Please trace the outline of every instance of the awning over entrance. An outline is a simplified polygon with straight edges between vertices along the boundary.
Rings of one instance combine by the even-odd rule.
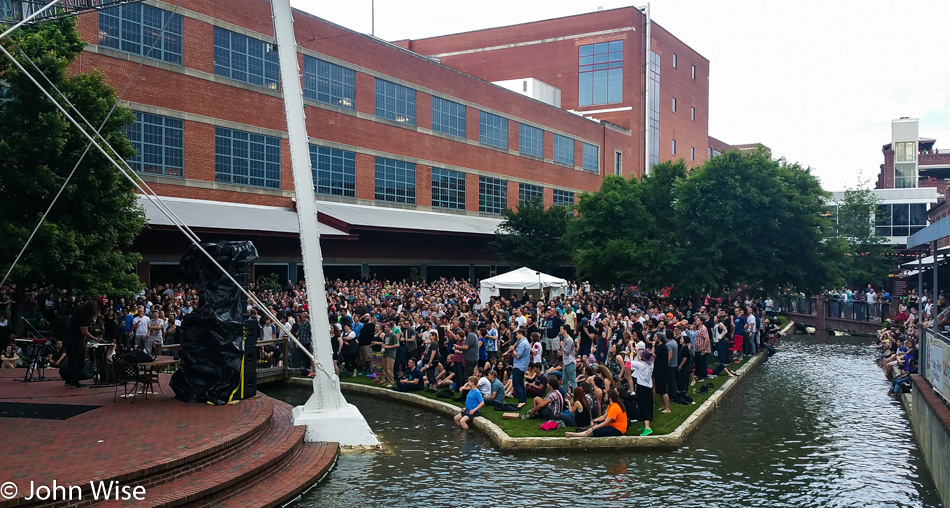
[[[162,201],[186,224],[191,228],[205,230],[225,230],[296,235],[299,231],[297,214],[294,210],[286,208],[192,199],[163,197]],[[143,196],[138,195],[139,202],[144,206],[148,223],[153,226],[167,226],[174,227],[174,223],[162,213],[156,205]],[[337,237],[349,236],[348,234],[325,224],[320,224],[320,236]]]
[[[343,203],[319,201],[315,204],[321,224],[329,223],[337,227],[354,227],[362,229],[409,230],[437,233],[453,233],[473,235],[494,235],[502,219],[459,214],[445,213]]]

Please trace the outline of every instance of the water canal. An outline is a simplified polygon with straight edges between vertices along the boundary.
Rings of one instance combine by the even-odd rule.
[[[937,491],[914,441],[912,431],[900,403],[886,396],[887,387],[866,339],[846,337],[790,338],[781,343],[779,353],[749,375],[679,450],[660,452],[503,453],[496,450],[488,439],[473,430],[465,434],[447,419],[414,408],[363,397],[350,396],[393,453],[344,454],[330,477],[296,503],[295,507],[432,506],[519,506],[527,503],[550,506],[941,506]],[[268,392],[292,404],[303,404],[308,394],[306,387],[275,387]]]

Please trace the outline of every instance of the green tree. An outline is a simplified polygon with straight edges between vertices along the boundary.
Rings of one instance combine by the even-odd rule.
[[[641,180],[627,180],[617,176],[607,176],[598,192],[582,194],[578,205],[579,217],[569,228],[569,243],[574,246],[579,278],[586,279],[599,286],[611,286],[623,283],[637,285],[649,290],[658,290],[669,285],[681,271],[681,244],[677,232],[675,209],[676,197],[674,193],[678,182],[686,178],[686,164],[681,161],[654,165],[651,172]]]
[[[816,292],[825,285],[837,280],[837,266],[833,259],[840,259],[840,244],[823,241],[831,222],[824,216],[826,193],[809,169],[780,160],[772,160],[760,151],[745,155],[733,152],[711,159],[691,173],[690,177],[679,182],[676,190],[678,231],[683,235],[685,259],[692,261],[682,272],[681,284],[690,291],[715,293],[734,289],[742,283],[758,294],[775,291],[788,286],[808,292]]]
[[[553,206],[545,209],[541,200],[531,200],[519,204],[517,211],[508,208],[502,213],[503,220],[490,247],[497,252],[498,257],[520,266],[526,266],[549,273],[561,272],[562,267],[571,263],[571,252],[565,240],[568,225],[573,219],[570,208],[562,206]]]
[[[887,218],[877,216],[878,206],[881,200],[866,186],[868,182],[864,181],[855,188],[846,189],[842,201],[838,203],[837,220],[837,235],[846,242],[846,255],[842,261],[841,270],[845,283],[854,289],[870,283],[880,287],[885,284],[890,270],[894,266],[893,258],[888,255],[894,253],[893,246],[886,244],[886,238],[877,235],[875,224]]]
[[[140,255],[125,252],[145,224],[144,212],[137,202],[133,187],[94,147],[87,155],[10,276],[16,285],[18,305],[22,305],[24,288],[31,284],[48,285],[73,290],[85,295],[128,295],[141,287],[134,270]],[[34,86],[25,75],[4,58],[0,63],[0,70],[6,90],[4,102],[0,103],[0,213],[3,219],[0,223],[0,258],[6,271],[86,147],[88,141]],[[116,94],[100,73],[68,73],[67,66],[84,48],[72,18],[41,23],[16,31],[11,38],[68,98],[93,126],[99,127],[116,101]],[[135,119],[128,109],[120,107],[113,114],[101,132],[124,160],[135,154],[124,132],[124,127]],[[32,69],[8,38],[1,43],[28,68]]]

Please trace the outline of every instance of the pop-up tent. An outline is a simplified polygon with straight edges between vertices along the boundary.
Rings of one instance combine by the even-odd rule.
[[[481,302],[486,303],[492,296],[501,296],[504,289],[508,295],[512,290],[547,291],[549,298],[566,294],[567,286],[567,281],[526,267],[522,267],[515,270],[480,281],[480,293]]]

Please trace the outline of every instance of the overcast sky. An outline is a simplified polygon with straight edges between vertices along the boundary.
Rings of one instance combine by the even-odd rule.
[[[773,154],[812,167],[828,191],[856,185],[860,171],[873,184],[883,160],[881,145],[890,142],[890,120],[904,116],[920,118],[920,136],[938,139],[936,146],[950,148],[950,56],[946,33],[950,30],[950,0],[825,0],[786,2],[755,0],[658,0],[651,2],[652,19],[711,61],[709,135],[733,144],[760,142],[772,148]],[[631,5],[627,2],[612,0],[482,0],[471,2],[424,0],[375,0],[375,36],[388,40],[425,37],[527,22]],[[371,0],[326,1],[291,0],[293,6],[357,31],[370,33]]]

